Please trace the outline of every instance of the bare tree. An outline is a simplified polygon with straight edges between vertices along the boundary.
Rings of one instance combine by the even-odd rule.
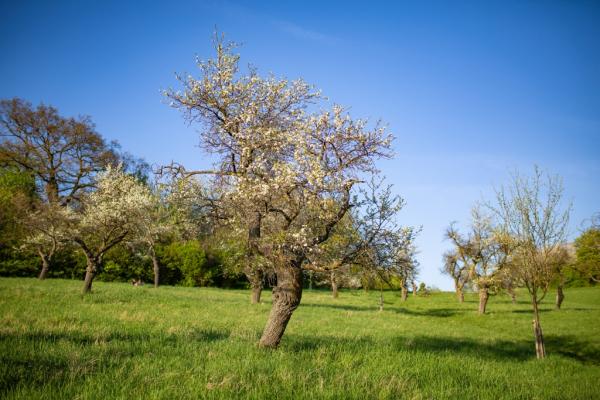
[[[67,118],[60,116],[54,107],[41,104],[35,110],[31,104],[18,98],[0,101],[0,164],[15,166],[34,175],[37,183],[49,203],[66,203],[79,197],[82,192],[92,186],[94,175],[105,168],[109,164],[116,164],[118,156],[94,129],[94,126],[89,117]]]
[[[368,129],[366,121],[351,119],[341,107],[335,105],[331,111],[309,113],[306,107],[320,99],[318,92],[301,80],[291,81],[260,77],[253,68],[244,77],[239,70],[239,56],[233,53],[233,47],[216,38],[216,58],[199,63],[200,77],[180,77],[183,91],[170,90],[166,92],[174,107],[181,109],[189,120],[202,122],[201,145],[220,160],[215,168],[191,173],[213,175],[222,182],[232,220],[245,227],[257,249],[274,267],[278,285],[273,290],[273,306],[260,341],[262,347],[277,347],[293,312],[301,302],[303,271],[308,256],[329,239],[335,227],[353,205],[353,192],[366,173],[375,173],[375,159],[391,156],[389,148],[391,138],[380,124]]]
[[[500,188],[496,194],[496,203],[488,205],[501,222],[501,228],[519,244],[515,253],[515,259],[511,264],[514,272],[524,284],[530,294],[533,310],[533,328],[535,340],[536,356],[543,359],[546,354],[539,314],[539,304],[545,296],[556,275],[556,255],[565,243],[571,206],[562,207],[563,186],[562,178],[543,172],[536,166],[533,175],[528,178],[515,173],[509,186]]]

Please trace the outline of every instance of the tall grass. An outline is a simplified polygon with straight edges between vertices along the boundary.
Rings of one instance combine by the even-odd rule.
[[[250,305],[248,291],[205,288],[135,287],[125,284],[95,282],[92,295],[80,297],[80,282],[63,280],[0,279],[0,397],[9,399],[62,398],[93,399],[130,398],[323,398],[494,399],[511,398],[585,399],[600,398],[600,288],[568,289],[563,310],[554,311],[549,299],[542,307],[542,324],[547,344],[548,359],[535,360],[530,306],[524,295],[515,306],[505,297],[491,297],[486,316],[478,316],[476,295],[467,295],[465,304],[458,304],[450,292],[401,302],[397,293],[387,292],[384,312],[378,312],[378,294],[344,290],[336,301],[326,291],[305,291],[302,304],[293,317],[278,351],[259,350],[256,345],[270,308],[270,298],[267,292],[261,305]]]

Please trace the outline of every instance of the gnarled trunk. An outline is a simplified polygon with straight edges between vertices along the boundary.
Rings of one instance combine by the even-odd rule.
[[[481,315],[485,314],[486,310],[487,303],[489,296],[489,291],[487,286],[484,286],[479,288],[479,306],[478,313]]]
[[[277,284],[273,289],[272,302],[272,306],[268,320],[259,343],[259,347],[272,348],[277,348],[293,313],[300,303],[302,295],[303,273],[300,267],[301,263],[299,262],[276,268]]]
[[[401,288],[401,299],[403,302],[407,300],[408,293],[408,289],[404,283]]]
[[[49,269],[49,261],[48,257],[44,254],[40,252],[39,254],[42,262],[42,268],[38,277],[41,281],[42,280],[46,279]]]
[[[331,271],[330,276],[331,285],[332,293],[332,297],[334,298],[338,298],[338,284],[336,280],[336,276],[334,271]]]
[[[542,330],[540,322],[537,300],[534,298],[532,299],[534,311],[533,328],[534,336],[535,340],[536,356],[538,359],[545,358],[546,353],[545,352],[545,347]]]
[[[561,307],[563,300],[564,300],[563,285],[564,284],[560,283],[559,284],[557,288],[556,302],[555,306],[558,311]]]
[[[155,254],[153,250],[152,253],[153,272],[154,276],[154,287],[157,288],[159,287],[160,275],[160,270],[157,256]]]
[[[82,290],[83,294],[86,294],[90,292],[92,288],[92,283],[95,276],[97,272],[98,268],[97,262],[88,259],[87,262],[86,273],[84,281],[84,285]]]

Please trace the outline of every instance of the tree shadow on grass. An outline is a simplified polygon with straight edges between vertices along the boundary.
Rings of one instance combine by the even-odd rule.
[[[513,341],[499,340],[488,342],[478,341],[473,339],[449,337],[415,336],[417,337],[399,337],[395,339],[397,349],[412,349],[423,352],[446,353],[456,353],[480,358],[499,359],[512,359],[522,361],[530,360],[535,357],[534,339]],[[596,348],[588,343],[579,340],[572,336],[556,336],[548,335],[545,340],[547,354],[558,354],[564,357],[573,359],[583,363],[594,364],[600,364],[600,349]]]
[[[461,309],[445,308],[439,308],[423,310],[414,310],[406,308],[401,307],[399,308],[389,308],[394,312],[413,316],[434,317],[450,317],[455,315],[458,313],[463,313],[466,311]]]
[[[293,352],[311,352],[325,348],[335,349],[344,348],[355,349],[360,348],[369,349],[375,346],[389,346],[398,351],[411,351],[424,353],[452,354],[488,360],[506,360],[527,361],[535,359],[535,349],[533,337],[529,340],[520,340],[510,341],[506,340],[482,341],[470,338],[440,337],[421,335],[417,336],[397,337],[377,342],[368,336],[359,338],[345,338],[325,336],[302,336],[288,335],[284,338],[283,349]],[[583,342],[572,336],[547,336],[545,340],[547,353],[551,356],[557,355],[586,364],[600,365],[600,349],[588,343]]]
[[[327,308],[340,310],[351,311],[357,311],[361,312],[368,311],[370,312],[378,310],[378,306],[371,306],[373,307],[365,306],[361,306],[342,304],[337,304],[333,303],[329,304],[313,303],[301,303],[300,307],[305,308]],[[336,301],[333,298],[332,301]]]
[[[40,388],[51,383],[56,384],[67,380],[72,381],[82,381],[91,375],[98,373],[111,366],[131,357],[138,356],[143,352],[148,341],[154,341],[156,345],[168,348],[177,346],[178,343],[201,342],[208,343],[228,339],[230,335],[229,331],[210,329],[192,329],[180,333],[170,334],[163,334],[114,332],[104,335],[96,335],[80,332],[61,332],[41,331],[22,333],[0,333],[0,343],[5,342],[5,346],[18,341],[17,349],[23,349],[22,352],[0,353],[0,398],[20,386]],[[41,353],[31,353],[31,349],[38,346],[52,346],[60,341],[68,341],[76,348],[88,347],[90,351],[84,350],[78,360],[77,365],[73,365],[67,354],[61,355]],[[107,357],[99,357],[110,361],[104,362],[98,362],[98,350]],[[112,346],[99,349],[96,345],[117,342]]]
[[[20,341],[30,341],[35,343],[44,342],[68,341],[78,345],[94,345],[100,342],[104,343],[109,342],[118,341],[132,343],[152,341],[157,341],[164,345],[172,343],[185,341],[212,342],[229,338],[230,334],[228,331],[211,329],[200,329],[196,328],[179,334],[175,333],[162,336],[155,333],[136,333],[114,332],[105,335],[103,334],[96,335],[80,332],[61,332],[41,331],[22,333],[0,333],[0,341],[17,338]]]

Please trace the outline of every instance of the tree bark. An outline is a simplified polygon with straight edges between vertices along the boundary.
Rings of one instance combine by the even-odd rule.
[[[101,261],[97,259],[93,258],[87,258],[87,262],[86,273],[84,280],[84,285],[82,291],[83,294],[87,294],[91,292],[93,280],[97,273],[99,269]]]
[[[87,294],[87,293],[91,292],[93,280],[96,274],[97,269],[95,263],[92,261],[88,261],[86,269],[86,274],[85,276],[83,290],[82,289],[83,294]]]
[[[556,303],[555,305],[557,310],[560,310],[561,308],[562,303],[564,299],[563,286],[562,281],[558,286],[557,288]]]
[[[153,250],[152,253],[153,270],[154,278],[154,287],[157,288],[159,287],[160,275],[160,270],[159,266],[158,259]]]
[[[455,289],[458,301],[460,302],[458,303],[463,303],[464,301],[464,294],[461,287],[459,282],[458,279],[455,279]]]
[[[406,285],[402,285],[401,290],[401,298],[403,302],[407,301],[408,293],[408,287],[407,289]]]
[[[534,336],[535,340],[536,356],[538,359],[545,358],[546,354],[545,349],[545,345],[544,343],[542,330],[540,322],[537,300],[535,298],[532,299],[534,311],[533,328]]]
[[[415,282],[413,280],[412,285],[412,289],[413,297],[416,297],[417,295],[417,286]]]
[[[262,289],[263,289],[262,284],[257,286],[252,286],[251,303],[252,304],[259,304],[261,299]]]
[[[338,298],[338,285],[336,279],[335,272],[331,270],[330,277],[332,292],[332,297],[335,298],[333,299]]]
[[[273,303],[268,320],[258,346],[265,348],[277,348],[293,313],[300,303],[302,295],[303,275],[301,267],[300,269],[301,262],[296,262],[276,269],[277,284],[273,289]]]
[[[489,296],[489,291],[487,286],[484,286],[479,288],[479,306],[478,313],[481,315],[485,314],[486,310],[487,303]]]
[[[513,287],[512,286],[507,289],[509,290],[507,290],[511,298],[512,304],[516,304],[516,292],[515,292]]]
[[[264,286],[264,272],[260,269],[253,269],[248,265],[245,270],[245,274],[250,284],[251,288],[251,304],[256,304],[260,303],[261,294]]]
[[[41,280],[45,280],[47,276],[49,269],[49,261],[45,254],[40,253],[40,257],[42,262],[42,268],[40,273],[38,277]]]

